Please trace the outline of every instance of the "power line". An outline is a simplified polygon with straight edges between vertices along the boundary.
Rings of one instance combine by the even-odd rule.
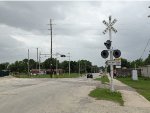
[[[147,42],[147,43],[140,57],[140,60],[144,54],[147,47],[150,41],[150,38]]]

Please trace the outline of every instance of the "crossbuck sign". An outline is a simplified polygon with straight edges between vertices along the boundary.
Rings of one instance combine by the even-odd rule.
[[[110,23],[109,23],[104,20],[103,22],[105,26],[106,25],[107,28],[103,31],[103,34],[106,34],[108,30],[111,30],[115,32],[116,34],[117,32],[117,30],[113,27],[112,27],[117,21],[115,18],[111,23],[111,17],[109,17],[110,21]]]

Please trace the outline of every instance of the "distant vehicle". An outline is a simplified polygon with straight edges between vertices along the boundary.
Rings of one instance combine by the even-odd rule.
[[[100,74],[103,74],[103,72],[100,72]]]
[[[90,72],[88,75],[87,73],[87,78],[93,78],[93,76]]]

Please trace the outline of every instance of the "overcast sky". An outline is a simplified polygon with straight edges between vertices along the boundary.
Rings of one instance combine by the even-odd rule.
[[[36,60],[36,47],[43,53],[50,53],[50,34],[48,30],[49,28],[49,21],[51,17],[53,24],[53,53],[57,52],[63,54],[71,53],[71,60],[75,60],[84,59],[90,60],[93,64],[99,66],[104,65],[105,60],[101,58],[101,51],[105,49],[104,42],[109,39],[108,34],[104,35],[102,33],[106,26],[101,22],[104,20],[108,21],[109,14],[113,19],[117,19],[117,23],[113,26],[119,31],[116,34],[112,32],[113,46],[114,49],[120,49],[122,53],[122,57],[130,60],[131,61],[139,58],[143,51],[150,36],[150,18],[146,17],[150,14],[150,10],[148,7],[150,3],[149,1],[142,2],[131,1],[133,2],[108,2],[110,1],[92,2],[89,1],[85,2],[63,2],[65,1],[57,2],[59,1],[54,2],[50,1],[44,2],[41,1],[37,2],[25,1],[27,2],[2,2],[1,0],[0,5],[0,63],[5,62],[13,62],[17,60],[21,60],[27,57],[27,49],[30,48],[30,57]],[[150,46],[148,46],[142,58],[146,58],[149,53]],[[67,60],[67,58],[60,58],[60,60]]]

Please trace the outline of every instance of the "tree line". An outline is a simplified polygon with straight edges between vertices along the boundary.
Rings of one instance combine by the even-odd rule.
[[[90,61],[86,60],[82,60],[78,61],[70,61],[70,72],[73,73],[78,73],[79,71],[79,66],[80,68],[80,73],[84,73],[97,72],[99,71],[99,67],[96,65],[92,65],[92,63]],[[20,61],[15,61],[14,63],[10,63],[6,62],[7,63],[1,63],[0,66],[0,70],[10,70],[12,72],[27,73],[28,69],[28,59],[24,59]],[[66,61],[61,62],[58,60],[54,58],[53,57],[51,61],[51,58],[46,59],[43,63],[42,61],[40,64],[40,69],[50,69],[50,65],[52,61],[52,69],[56,69],[56,62],[57,64],[58,69],[63,69],[65,73],[68,73],[69,71],[69,61],[64,60]],[[29,68],[30,70],[35,69],[39,69],[39,63],[37,62],[33,59],[29,59]]]
[[[132,61],[127,60],[129,59],[121,58],[121,68],[125,67],[128,68],[136,68],[134,67],[138,68],[148,65],[150,65],[150,53],[146,59],[144,59],[140,58]],[[105,68],[106,67],[101,66],[103,67],[100,67],[104,72]],[[107,71],[110,72],[110,68],[108,65]]]
[[[139,68],[146,65],[150,65],[150,55],[147,55],[149,56],[145,59],[140,58],[132,61],[130,61],[124,58],[121,58],[121,65],[122,67],[131,68],[136,68],[134,67]]]

